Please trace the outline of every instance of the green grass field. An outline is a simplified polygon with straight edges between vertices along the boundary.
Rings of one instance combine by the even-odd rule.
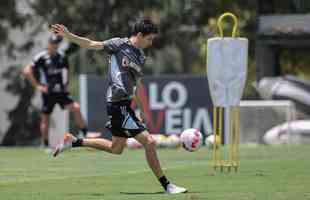
[[[260,147],[241,147],[241,170],[237,173],[218,173],[214,174],[211,165],[211,154],[206,148],[202,148],[197,152],[192,153],[186,152],[182,149],[172,150],[163,149],[158,152],[166,173],[171,181],[188,188],[189,192],[185,194],[169,195],[163,193],[159,184],[148,168],[142,150],[127,150],[120,156],[84,149],[80,149],[62,154],[56,158],[52,158],[41,149],[27,148],[0,148],[0,200],[43,200],[47,199],[54,200],[90,200],[94,199],[115,200],[183,199],[187,200],[210,199],[224,200],[229,199],[241,200],[268,199],[272,200],[281,199],[292,199],[297,200],[310,199],[310,146],[293,146],[271,147],[264,146]]]

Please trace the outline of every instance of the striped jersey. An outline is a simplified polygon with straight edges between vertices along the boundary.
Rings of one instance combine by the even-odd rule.
[[[137,82],[143,75],[142,68],[145,63],[146,58],[143,50],[133,46],[128,38],[114,38],[104,41],[103,40],[104,49],[109,55],[108,87],[107,92],[107,102],[116,102],[126,100],[131,100],[135,93]]]
[[[32,65],[35,77],[38,79],[39,83],[47,86],[48,88],[49,93],[67,93],[68,77],[68,70],[69,66],[67,58],[62,54],[58,52],[54,55],[50,55],[47,50],[44,50],[36,55],[33,59],[32,63],[30,64]]]

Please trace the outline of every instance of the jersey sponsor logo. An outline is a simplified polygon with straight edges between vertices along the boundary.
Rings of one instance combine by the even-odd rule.
[[[130,63],[129,58],[126,56],[125,55],[122,59],[122,66],[125,67],[129,67]]]
[[[53,75],[62,73],[62,70],[64,69],[59,68],[61,69],[49,68],[48,68],[47,72],[49,75]]]

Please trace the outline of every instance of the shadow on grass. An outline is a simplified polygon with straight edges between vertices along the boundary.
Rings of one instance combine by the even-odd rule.
[[[93,193],[84,192],[80,193],[69,193],[68,196],[89,196],[100,197],[104,196],[104,193]]]
[[[164,194],[166,193],[162,191],[160,192],[120,192],[120,194],[127,195],[153,195]],[[196,194],[203,193],[205,192],[195,191],[189,191],[185,193],[182,194]]]
[[[120,192],[120,194],[127,195],[151,195],[164,194],[164,192],[160,191],[162,192]]]

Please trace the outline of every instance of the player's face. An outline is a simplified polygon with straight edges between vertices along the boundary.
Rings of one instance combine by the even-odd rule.
[[[59,48],[59,44],[50,43],[49,42],[48,47],[49,52],[53,54],[53,53],[57,52],[58,48]]]
[[[156,35],[157,34],[153,34],[143,35],[139,33],[138,35],[140,46],[140,47],[144,49],[147,48],[151,47],[154,39]]]

